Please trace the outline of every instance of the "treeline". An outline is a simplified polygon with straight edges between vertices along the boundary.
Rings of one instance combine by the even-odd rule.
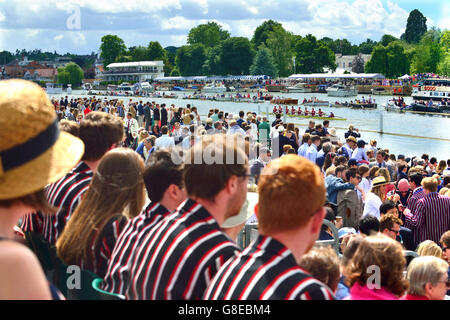
[[[303,37],[289,32],[278,22],[271,20],[266,21],[256,28],[251,39],[243,37],[233,37],[216,22],[210,22],[196,26],[189,31],[186,45],[177,48],[173,47],[163,49],[159,42],[150,42],[148,46],[131,47],[127,49],[122,39],[113,35],[107,35],[102,38],[101,50],[105,65],[115,62],[151,60],[163,60],[165,64],[165,74],[173,76],[265,74],[274,77],[285,77],[295,73],[312,73],[323,72],[325,68],[336,70],[335,54],[356,55],[352,65],[352,72],[380,73],[390,78],[398,77],[404,74],[429,72],[450,75],[450,54],[449,43],[450,35],[448,30],[443,31],[433,28],[427,31],[426,18],[417,10],[413,10],[409,15],[405,31],[399,39],[386,33],[378,42],[370,38],[356,46],[346,39],[333,39],[326,37],[319,39],[310,34]],[[372,54],[371,59],[365,64],[360,54]]]
[[[69,54],[71,53],[62,54],[58,54],[56,51],[52,52],[44,52],[40,49],[28,50],[23,49],[18,51],[18,48],[15,52],[3,51],[0,52],[0,65],[7,64],[12,61],[16,59],[21,59],[26,56],[29,60],[38,61],[46,61],[44,60],[52,61],[57,58],[64,57],[68,57],[82,68],[84,69],[88,69],[93,67],[96,59],[96,53],[92,52],[91,54],[83,55]]]

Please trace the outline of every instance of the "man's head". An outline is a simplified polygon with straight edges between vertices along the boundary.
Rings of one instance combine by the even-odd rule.
[[[329,122],[330,124],[329,120],[324,120],[323,122],[323,126],[324,128],[328,128],[329,126]]]
[[[379,209],[380,209],[380,214],[382,215],[387,214],[391,214],[397,217],[399,216],[398,210],[396,205],[393,201],[389,200],[385,200],[381,205]]]
[[[349,159],[348,163],[347,163],[350,169],[351,168],[355,168],[355,170],[358,166],[358,163],[356,159],[354,158],[350,158],[352,159]]]
[[[318,132],[322,132],[323,130],[322,124],[318,124],[315,126],[315,130]]]
[[[358,172],[356,168],[350,168],[350,169],[346,171],[345,175],[346,177],[346,181],[356,186],[357,185],[360,183],[361,179],[361,177]]]
[[[375,217],[371,215],[367,215],[359,221],[359,231],[364,234],[368,236],[369,236],[375,233],[378,233],[380,228],[380,224],[379,220]]]
[[[164,207],[171,211],[175,210],[181,202],[185,200],[187,196],[183,181],[183,172],[184,168],[183,164],[173,164],[171,152],[167,150],[159,150],[152,155],[144,172],[143,176],[149,199],[153,202],[158,202],[162,203]]]
[[[85,143],[85,151],[82,160],[85,161],[97,161],[109,150],[117,145],[123,138],[123,134],[124,134],[122,121],[118,118],[107,113],[94,111],[87,114],[84,119],[80,124],[79,133],[79,138]]]
[[[385,152],[382,150],[378,150],[376,154],[376,162],[379,163],[383,163],[385,156]]]
[[[311,135],[311,140],[312,144],[317,145],[315,146],[319,146],[321,142],[320,136],[314,135],[312,137]]]
[[[443,234],[442,235],[440,239],[440,243],[442,248],[443,257],[450,265],[450,230],[448,231],[447,231]]]
[[[422,174],[418,173],[411,173],[408,178],[410,183],[410,188],[413,190],[421,186],[421,183],[423,178]]]
[[[168,134],[169,129],[167,129],[169,128],[165,125],[161,127],[161,133],[164,135]]]
[[[306,143],[310,144],[311,142],[311,135],[309,133],[305,133],[302,137],[302,144]]]
[[[239,117],[242,118],[243,118],[245,114],[244,111],[239,111]]]
[[[311,121],[313,120],[309,121],[309,128],[313,129],[315,126],[315,121]]]
[[[189,150],[184,159],[185,167],[185,173],[184,180],[187,192],[189,197],[195,200],[202,200],[211,203],[221,202],[226,205],[227,211],[225,214],[224,219],[238,214],[246,198],[248,174],[248,160],[245,150],[245,143],[240,134],[228,136],[218,135],[211,135],[203,136],[201,141],[197,143]]]
[[[152,136],[147,137],[144,141],[144,145],[147,149],[148,150],[149,150],[156,145],[155,144],[156,137],[152,135]]]
[[[349,136],[346,140],[347,144],[349,145],[351,149],[354,149],[356,147],[357,141],[355,137],[351,136]]]
[[[396,238],[400,233],[400,227],[403,223],[401,219],[399,219],[397,215],[391,214],[384,214],[380,219],[380,232],[389,237],[395,240],[396,240]]]
[[[325,195],[326,193],[323,176],[317,166],[306,159],[295,155],[287,155],[271,162],[262,172],[258,185],[259,200],[258,209],[258,220],[260,233],[264,235],[269,235],[302,230],[304,236],[308,242],[308,250],[312,247],[317,238],[325,213],[323,206],[325,202]],[[302,203],[301,207],[298,203]]]
[[[132,114],[133,113],[129,112],[127,114],[127,118],[129,121],[132,117]]]
[[[264,147],[259,150],[259,156],[265,163],[269,162],[271,158],[271,153],[269,148]]]
[[[344,165],[338,165],[335,170],[335,176],[344,180],[345,182],[346,178],[346,172],[348,169],[348,167]]]
[[[426,193],[437,192],[437,188],[439,184],[439,182],[436,178],[432,177],[427,177],[422,179],[421,184],[423,187]]]

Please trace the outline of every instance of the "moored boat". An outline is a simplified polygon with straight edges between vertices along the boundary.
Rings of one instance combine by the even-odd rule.
[[[270,100],[270,103],[273,104],[290,105],[297,105],[298,103],[298,99],[286,98],[284,99],[274,99]]]
[[[377,108],[377,104],[375,103],[350,103],[350,107],[356,109],[375,109]]]

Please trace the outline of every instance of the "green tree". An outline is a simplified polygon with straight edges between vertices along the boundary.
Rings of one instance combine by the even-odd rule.
[[[446,76],[450,76],[450,52],[447,51],[438,66],[438,74]]]
[[[118,56],[122,53],[126,51],[126,47],[122,39],[115,35],[104,35],[101,40],[102,43],[100,47],[101,53],[101,57],[104,61],[104,65],[105,67],[114,62]]]
[[[380,73],[384,75],[389,78],[395,78],[409,72],[409,61],[408,56],[405,52],[403,47],[399,41],[395,41],[390,43],[386,48],[380,44],[375,47],[372,53],[372,57],[367,63],[365,68],[365,72],[372,73]]]
[[[181,76],[181,74],[179,70],[175,67],[174,67],[171,72],[170,75],[170,76],[174,77],[175,76]]]
[[[263,45],[260,45],[257,52],[255,56],[252,64],[250,67],[250,75],[267,75],[273,78],[277,77],[277,70],[276,65],[273,58],[270,50]]]
[[[206,52],[205,48],[203,44],[196,44],[192,45],[188,45],[180,47],[177,51],[176,60],[176,66],[180,72],[184,76],[191,76],[202,75],[202,68],[205,62],[206,58]]]
[[[438,30],[431,30],[427,31],[420,41],[415,51],[415,55],[412,59],[411,69],[413,73],[431,72],[435,73],[441,60],[443,53],[440,43],[440,38]]]
[[[71,62],[64,67],[58,68],[58,81],[59,83],[67,85],[67,84],[71,84],[75,86],[81,85],[84,75],[83,71],[80,66],[75,63]]]
[[[383,35],[380,41],[380,43],[384,46],[388,46],[390,43],[398,40],[397,38],[391,35],[387,34],[386,34],[384,35]]]
[[[205,24],[201,24],[193,28],[189,32],[187,41],[189,45],[198,44],[202,44],[206,47],[212,47],[217,46],[220,42],[225,40],[230,37],[230,33],[227,31],[222,29],[220,25],[215,22],[209,22]]]
[[[142,46],[137,46],[139,47],[135,47],[129,48],[129,53],[132,59],[132,61],[149,61],[149,51],[146,47]]]
[[[207,57],[204,64],[202,68],[204,76],[205,75],[219,75],[223,73],[223,67],[222,69],[221,59],[220,55],[222,50],[220,45],[214,47],[206,49],[206,55]]]
[[[249,73],[249,68],[253,61],[254,53],[250,42],[247,38],[243,37],[232,37],[224,41],[223,41],[220,47],[220,59],[222,66],[222,74],[240,75],[244,75]]]
[[[354,59],[352,62],[352,72],[359,73],[364,73],[364,61],[360,54],[358,54]]]
[[[401,39],[409,43],[418,43],[427,30],[426,22],[427,20],[419,10],[415,9],[416,10],[411,11],[408,18],[405,33],[401,37]]]
[[[372,40],[368,38],[365,42],[360,43],[358,50],[359,50],[359,53],[366,54],[371,54],[373,50],[374,47],[376,46],[377,42]]]
[[[5,64],[7,64],[13,60],[14,58],[11,52],[7,51],[1,51],[0,54],[0,65]]]
[[[373,49],[371,58],[366,64],[365,68],[365,72],[370,73],[380,73],[386,76],[388,67],[387,62],[387,51],[385,47],[380,44],[379,44]]]
[[[148,59],[151,61],[161,60],[164,61],[168,60],[166,50],[163,49],[163,48],[158,41],[151,41],[148,46]]]
[[[296,71],[303,73],[310,73],[323,72],[323,67],[328,67],[333,70],[336,70],[335,56],[332,50],[323,42],[318,41],[313,35],[309,34],[299,40],[298,40],[295,46],[296,62]]]
[[[334,49],[333,52],[335,53],[339,53],[343,55],[352,55],[357,54],[358,48],[357,50],[357,46],[352,46],[352,44],[346,39],[338,39],[334,41],[334,46],[333,44]]]
[[[390,78],[396,78],[405,74],[409,74],[410,66],[406,55],[403,47],[398,41],[390,42],[387,48],[387,71],[386,76]]]
[[[284,77],[289,76],[292,72],[292,59],[294,52],[292,47],[291,40],[292,35],[281,27],[281,28],[276,27],[274,31],[270,32],[266,42],[267,46],[270,50],[272,54],[278,72],[277,72],[280,77]]]
[[[265,21],[259,26],[255,29],[253,37],[251,41],[254,47],[254,48],[258,48],[261,44],[266,44],[266,42],[268,38],[270,33],[274,31],[278,28],[282,28],[281,24],[275,21],[271,20],[266,20],[268,21]]]

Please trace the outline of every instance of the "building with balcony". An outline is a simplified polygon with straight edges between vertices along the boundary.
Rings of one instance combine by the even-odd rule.
[[[163,61],[141,61],[139,62],[135,62],[113,63],[108,65],[106,70],[103,73],[103,80],[106,81],[130,81],[143,82],[151,80],[158,77],[164,77],[164,65]]]
[[[358,56],[356,55],[349,55],[335,54],[337,69],[341,69],[343,71],[352,71],[354,59]],[[370,60],[371,56],[370,54],[360,54],[361,57],[364,62],[364,65]]]

